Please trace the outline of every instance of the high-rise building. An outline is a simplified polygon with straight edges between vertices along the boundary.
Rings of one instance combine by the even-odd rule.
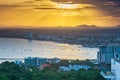
[[[32,40],[33,38],[33,34],[31,30],[30,33],[29,31],[27,38],[28,36],[28,39]]]
[[[108,45],[103,45],[99,47],[99,51],[97,55],[98,64],[99,63],[111,64],[110,63],[112,58],[120,58],[120,45],[116,44],[110,44]]]
[[[114,58],[112,59],[111,60],[111,71],[107,72],[109,71],[105,72],[102,71],[101,74],[105,79],[110,80],[120,80],[120,59]]]
[[[36,58],[32,57],[29,57],[24,59],[25,65],[30,65],[38,67],[39,66],[43,64],[45,64],[47,59],[45,58],[38,58],[34,57]]]
[[[24,61],[25,65],[31,65],[37,67],[38,67],[43,64],[50,63],[56,63],[60,62],[60,59],[56,58],[48,58],[50,59],[46,58],[34,57],[27,57],[29,58],[25,58]]]

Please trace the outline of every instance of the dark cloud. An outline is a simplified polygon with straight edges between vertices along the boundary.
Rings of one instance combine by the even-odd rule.
[[[20,5],[0,5],[0,10],[7,10],[10,9],[8,10],[15,8],[19,6]]]
[[[97,7],[94,7],[100,10],[107,15],[111,16],[120,17],[120,12],[119,14],[120,10],[120,0],[51,0],[59,3],[60,2],[72,2],[72,4],[91,4]]]
[[[37,7],[33,9],[35,9],[42,10],[40,9],[45,10],[56,10],[56,8],[45,8]]]
[[[94,6],[95,7],[84,7],[88,9],[91,8],[95,8],[101,11],[106,15],[111,16],[120,17],[120,0],[51,0],[51,1],[59,3],[74,4],[90,4]],[[18,7],[22,7],[27,6],[25,7],[29,6],[27,7],[32,6],[33,6],[34,9],[38,9],[39,11],[39,9],[50,10],[56,10],[54,9],[58,10],[55,8],[51,7],[51,5],[46,4],[42,4],[42,3],[38,5],[31,4],[34,2],[38,3],[44,0],[30,0],[32,1],[27,1],[22,4],[24,5],[0,5],[0,8],[4,8],[3,9],[7,8]],[[30,5],[25,5],[25,4],[29,4]],[[76,9],[78,10],[81,8]]]
[[[118,0],[105,0],[104,2],[100,1],[103,3],[99,4],[96,5],[98,9],[102,9],[100,10],[111,16],[120,17],[119,11],[120,7],[120,1]]]
[[[85,4],[92,4],[98,6],[103,6],[105,3],[112,2],[117,5],[120,5],[120,0],[52,0],[52,1],[60,3],[64,2],[68,3],[66,2],[72,2],[70,3],[77,4],[77,3],[80,4],[78,3]]]

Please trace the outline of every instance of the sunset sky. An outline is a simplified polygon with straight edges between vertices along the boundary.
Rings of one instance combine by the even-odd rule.
[[[72,27],[85,24],[86,25],[93,25],[105,27],[108,26],[113,26],[120,25],[120,0],[0,0],[0,26],[3,27],[17,27],[15,26],[24,27],[42,27],[55,27],[59,26],[64,27]]]

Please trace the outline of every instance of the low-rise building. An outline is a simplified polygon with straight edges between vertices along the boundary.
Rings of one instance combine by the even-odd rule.
[[[60,61],[60,59],[58,58],[51,58],[46,60],[48,61],[46,62],[51,63],[59,63]]]
[[[90,66],[84,65],[76,65],[78,64],[72,65],[70,64],[68,67],[64,66],[60,66],[59,69],[59,71],[68,71],[73,70],[78,71],[76,70],[83,69],[87,70],[91,67]]]
[[[18,64],[20,66],[24,63],[20,60],[16,60],[15,63],[16,64]]]

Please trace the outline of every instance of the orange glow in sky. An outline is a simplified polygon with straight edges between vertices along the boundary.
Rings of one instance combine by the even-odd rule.
[[[85,24],[88,25],[105,26],[110,26],[119,25],[120,19],[120,17],[118,17],[106,14],[106,12],[101,10],[102,9],[98,9],[95,5],[91,4],[75,3],[69,2],[69,0],[66,3],[56,2],[49,0],[0,0],[0,26],[27,26],[36,27],[40,26],[49,27],[59,26],[64,27],[72,27]]]

